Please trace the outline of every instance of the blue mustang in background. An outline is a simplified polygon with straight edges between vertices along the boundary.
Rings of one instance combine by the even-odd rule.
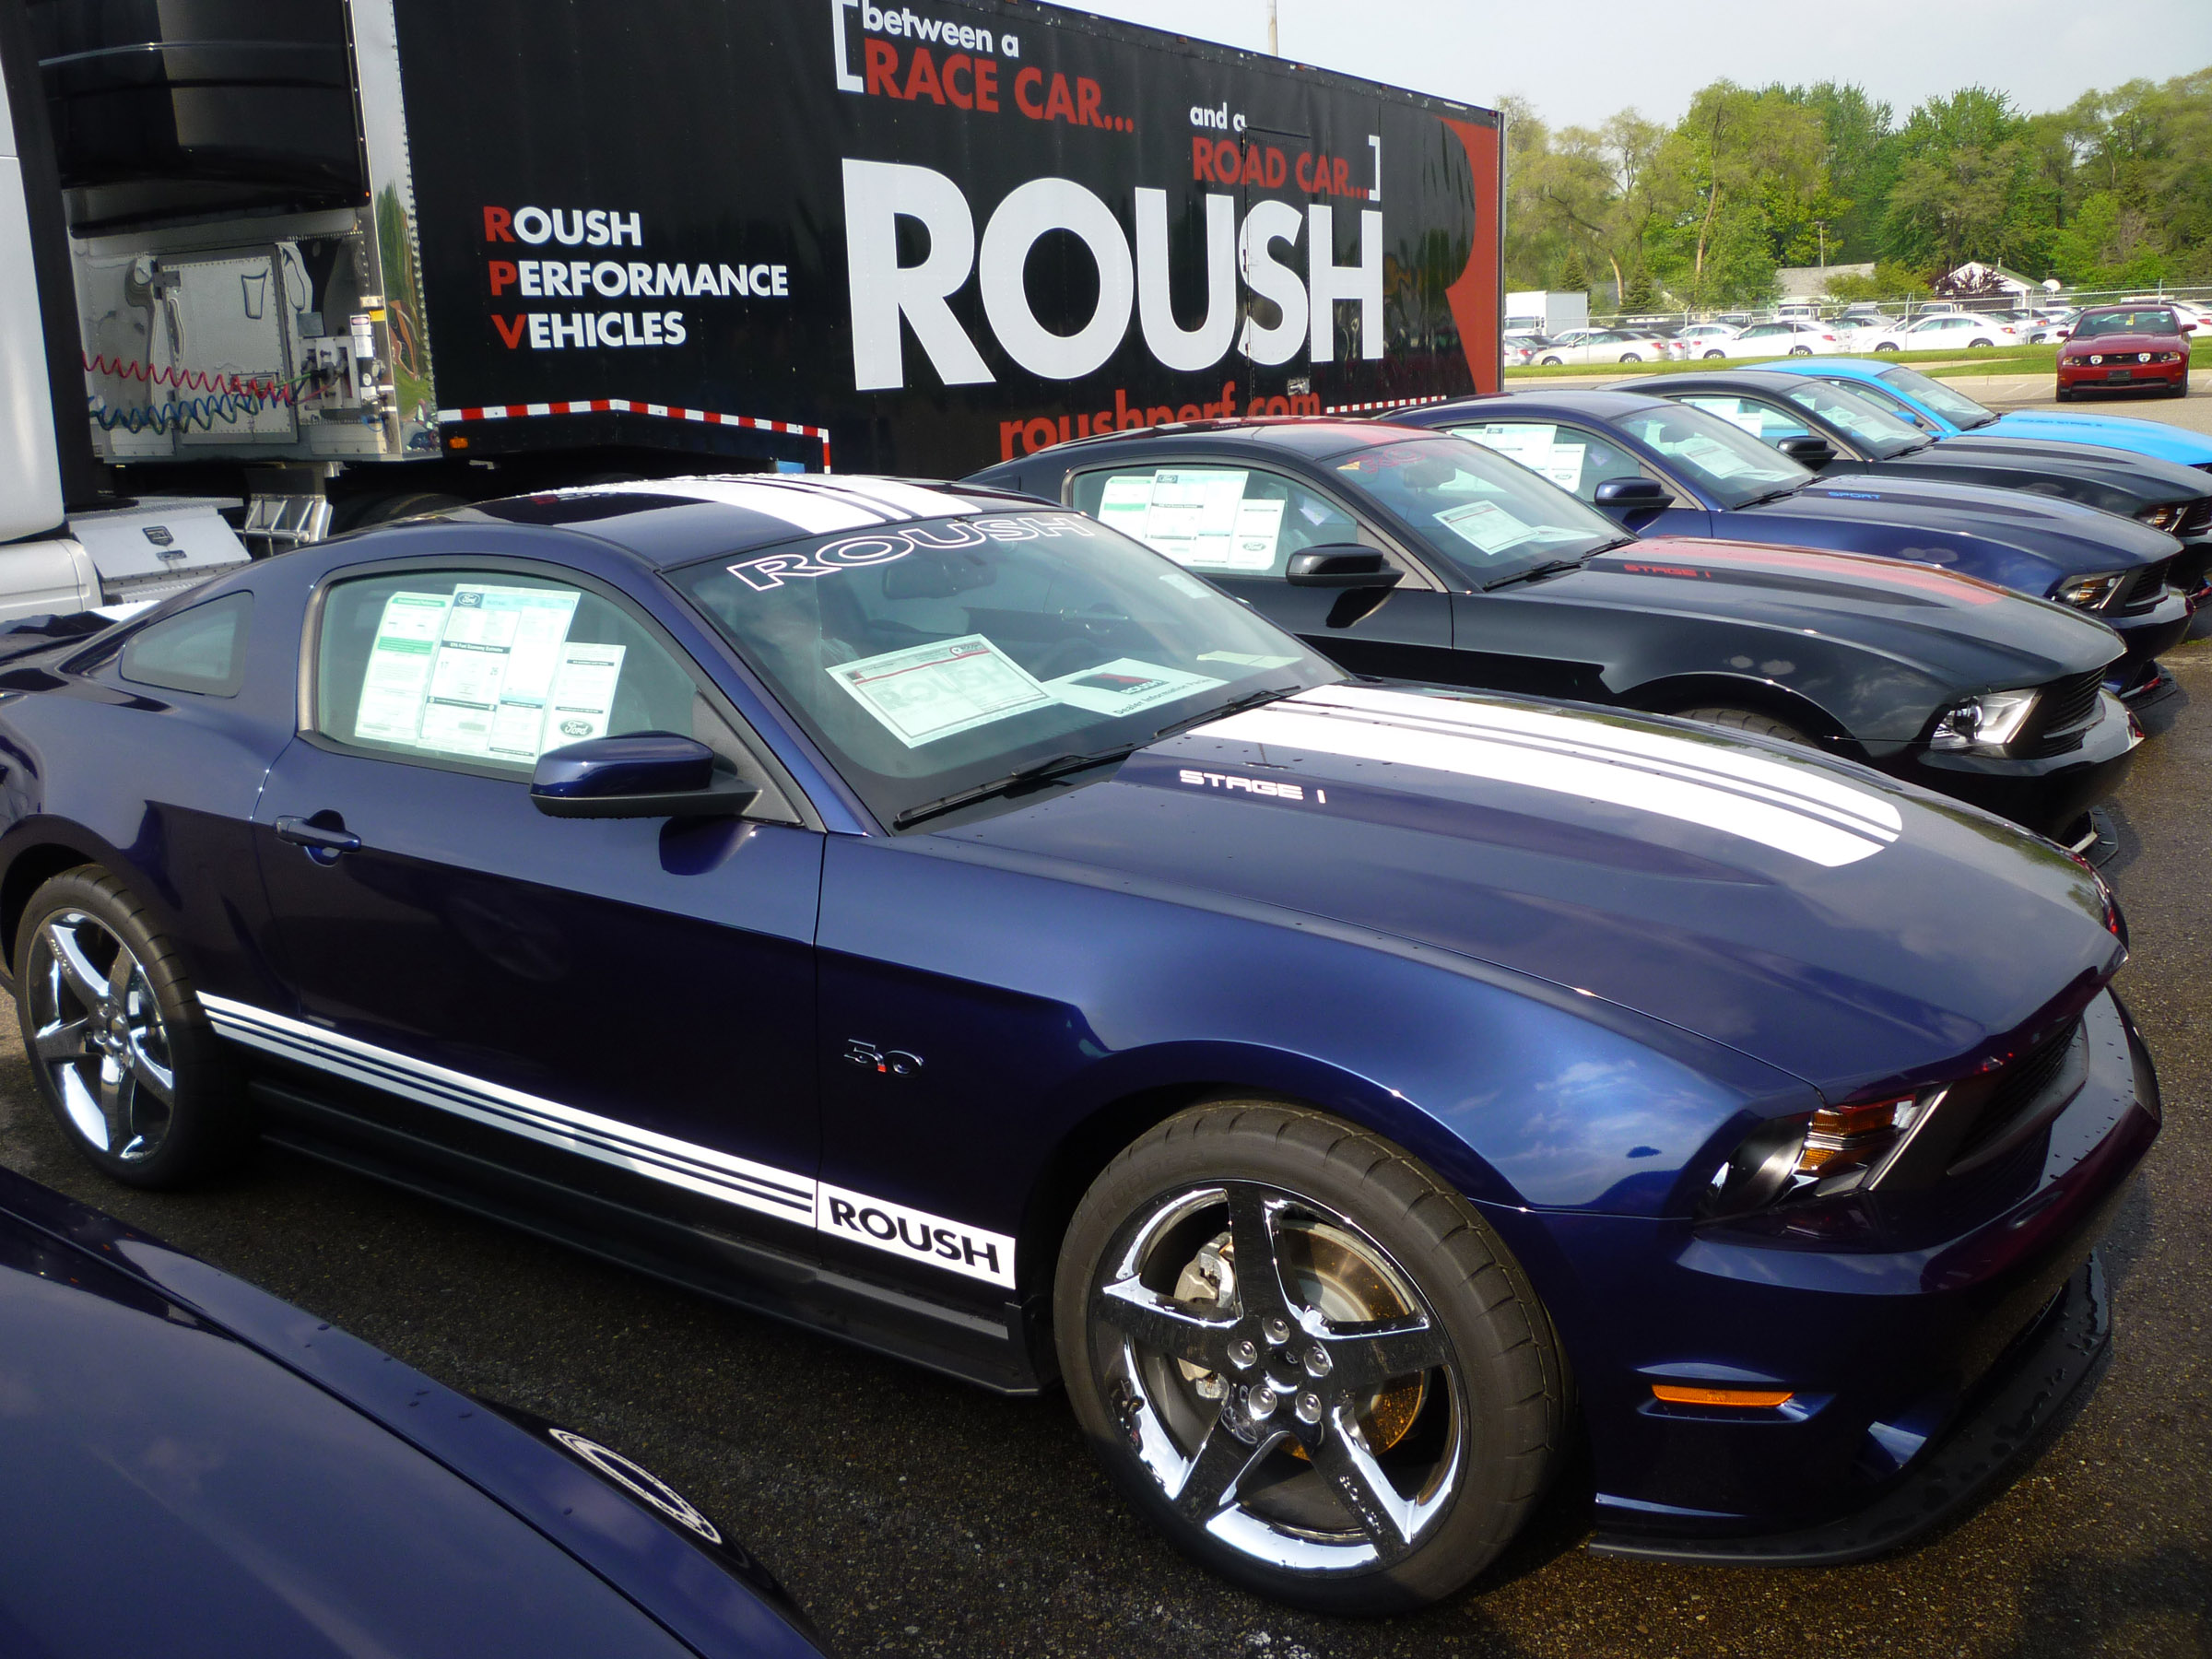
[[[1931,479],[1855,476],[1827,479],[1714,413],[1634,392],[1561,390],[1481,396],[1391,412],[1390,422],[1447,430],[1507,453],[1600,508],[1639,535],[1706,537],[1865,554],[1937,566],[2086,612],[2112,627],[2128,648],[2107,683],[2123,696],[2138,696],[2162,682],[2155,659],[2186,634],[2191,614],[2188,598],[2167,582],[2183,546],[2172,535],[2112,512],[2022,491]]]
[[[1813,376],[1870,391],[1886,408],[1904,415],[1924,429],[1940,434],[1972,431],[1990,436],[2037,438],[2093,444],[2212,471],[2212,438],[2166,422],[2123,416],[2039,410],[1993,411],[1971,397],[1953,382],[1936,379],[1904,364],[1865,359],[1834,358],[1780,359],[1760,366],[1773,371]]]
[[[572,1431],[485,1406],[300,1310],[5,1169],[0,1171],[0,1474],[11,1494],[0,1515],[0,1646],[14,1659],[64,1659],[66,1655],[426,1659],[821,1659],[803,1618],[745,1549],[667,1484],[619,1453]]]
[[[787,1318],[1012,1393],[1062,1380],[1092,1446],[1132,1504],[1197,1559],[1260,1591],[1335,1611],[1414,1606],[1460,1588],[1514,1537],[1573,1444],[1589,1445],[1605,1548],[1703,1559],[1843,1561],[1891,1547],[1973,1499],[2074,1389],[2106,1339],[2092,1247],[2159,1120],[2151,1063],[2109,983],[2126,954],[2119,912],[2088,866],[1996,818],[1802,750],[1678,721],[1355,680],[1169,559],[1073,512],[991,490],[816,477],[667,481],[500,500],[298,550],[76,641],[24,632],[0,675],[0,932],[38,1087],[81,1154],[122,1182],[187,1182],[261,1134]],[[1267,535],[1232,495],[1153,489],[1190,537]]]

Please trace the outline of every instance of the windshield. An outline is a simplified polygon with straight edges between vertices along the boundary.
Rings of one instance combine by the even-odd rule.
[[[1704,492],[1729,509],[1744,506],[1759,498],[1803,485],[1815,476],[1806,467],[1773,451],[1740,427],[1705,410],[1671,405],[1618,418],[1615,423],[1624,434],[1662,456],[1666,462],[1696,481]]]
[[[1819,416],[1871,449],[1878,458],[1887,459],[1921,447],[1928,441],[1917,429],[1889,413],[1857,391],[1821,382],[1809,382],[1787,392],[1789,401]]]
[[[1369,449],[1333,464],[1334,477],[1350,492],[1387,510],[1423,535],[1426,550],[1444,558],[1477,586],[1484,586],[1556,561],[1579,559],[1622,537],[1619,526],[1570,495],[1556,481],[1565,469],[1580,474],[1583,446],[1547,443],[1545,457],[1495,455],[1484,441],[1441,435]]]
[[[1970,429],[1991,423],[1998,418],[1994,412],[1941,382],[1902,364],[1883,368],[1881,377],[1939,416],[1962,428]]]
[[[2098,312],[2084,314],[2073,331],[2075,338],[2089,338],[2107,335],[2134,334],[2171,335],[2180,333],[2173,312],[2164,308],[2158,309]]]
[[[1235,601],[1120,533],[1075,514],[1046,510],[943,519],[759,550],[668,571],[881,819],[1042,760],[1147,741],[1159,729],[1267,688],[1299,689],[1342,679],[1340,671]]]

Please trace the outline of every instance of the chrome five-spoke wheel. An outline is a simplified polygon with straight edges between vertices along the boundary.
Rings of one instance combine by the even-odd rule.
[[[1170,1194],[1140,1219],[1091,1301],[1100,1374],[1128,1446],[1182,1518],[1253,1561],[1302,1571],[1345,1571],[1394,1564],[1425,1540],[1455,1494],[1466,1453],[1464,1394],[1442,1326],[1406,1273],[1356,1224],[1312,1200],[1256,1183],[1227,1181]]]
[[[125,1163],[142,1163],[159,1153],[172,1123],[176,1096],[175,1065],[169,1031],[145,968],[127,945],[102,922],[80,910],[56,911],[40,923],[30,943],[25,985],[33,1058],[73,1126],[93,1147]]]

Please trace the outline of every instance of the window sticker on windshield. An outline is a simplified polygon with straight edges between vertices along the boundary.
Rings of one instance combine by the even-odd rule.
[[[1045,682],[1043,687],[1061,701],[1097,714],[1116,715],[1137,712],[1226,684],[1220,679],[1162,666],[1135,659],[1122,658]]]
[[[1185,566],[1208,569],[1266,568],[1273,559],[1273,542],[1259,565],[1240,564],[1237,549],[1248,470],[1215,468],[1160,468],[1149,474],[1122,475],[1108,478],[1100,502],[1100,520]],[[1276,506],[1275,522],[1279,527],[1280,506]]]
[[[1197,654],[1196,661],[1220,663],[1257,671],[1261,671],[1290,665],[1298,660],[1295,656],[1256,654],[1222,651],[1210,651]]]
[[[418,741],[433,659],[450,603],[448,594],[401,591],[388,596],[370,653],[356,715],[354,737],[372,741],[411,743]]]
[[[910,748],[1061,701],[983,635],[974,634],[845,663],[826,671],[899,741]]]
[[[1491,501],[1477,501],[1435,513],[1435,520],[1486,553],[1499,553],[1529,538],[1529,525]]]
[[[1549,424],[1498,423],[1472,429],[1454,429],[1455,432],[1512,460],[1571,493],[1579,489],[1587,443],[1558,441],[1558,428]]]

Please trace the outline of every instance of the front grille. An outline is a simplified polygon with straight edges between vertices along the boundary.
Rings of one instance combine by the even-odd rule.
[[[2011,1133],[2046,1107],[2067,1080],[2069,1055],[2082,1029],[2078,1017],[2030,1053],[2008,1064],[1996,1077],[1971,1125],[1959,1142],[1950,1169],[1955,1173],[1982,1160],[1983,1155],[2003,1147]]]
[[[2201,535],[2212,530],[2212,496],[2188,505],[2171,533],[2180,537],[2186,538]]]
[[[2122,615],[2137,614],[2153,609],[2163,596],[2168,574],[2172,560],[2169,559],[2145,567],[2136,572],[2132,582],[2124,585],[2121,594],[2107,607],[2109,611]]]
[[[2080,747],[2086,730],[2096,715],[2104,670],[2100,668],[2053,682],[2042,691],[2033,735],[2025,743],[2025,752],[2031,755],[2053,755]]]

